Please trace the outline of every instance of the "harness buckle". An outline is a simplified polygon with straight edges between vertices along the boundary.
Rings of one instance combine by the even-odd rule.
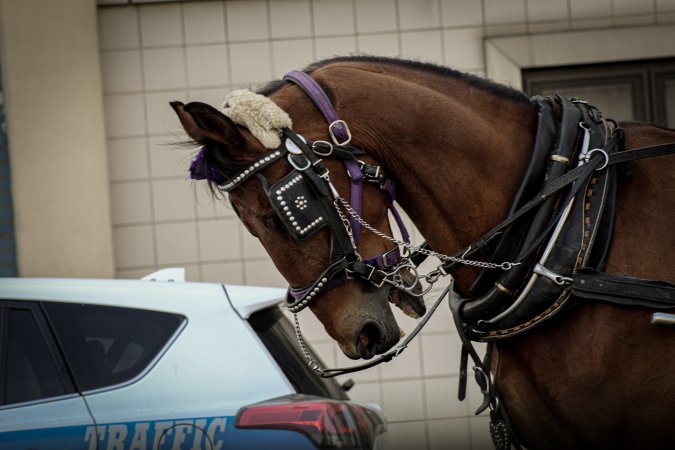
[[[320,156],[325,157],[332,155],[334,149],[333,144],[327,141],[317,140],[312,143],[312,149],[314,153]],[[320,147],[326,147],[329,149],[326,151],[320,151]]]
[[[289,153],[287,157],[288,160],[292,167],[301,172],[307,169],[311,166],[311,163],[308,158],[304,157],[304,155],[300,154],[294,156],[298,156],[304,158],[306,164],[302,167],[301,167],[294,161],[293,154]]]
[[[332,140],[335,144],[340,145],[347,145],[351,141],[352,137],[351,133],[348,126],[346,122],[342,120],[336,120],[329,125],[328,129]],[[340,142],[336,134],[335,128],[337,128],[337,133],[342,135],[342,133],[346,134],[346,138],[344,141]]]

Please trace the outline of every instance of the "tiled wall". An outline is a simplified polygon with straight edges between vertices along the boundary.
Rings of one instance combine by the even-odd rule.
[[[458,69],[484,74],[483,38],[491,36],[655,24],[675,21],[675,0],[244,0],[102,6],[98,13],[110,174],[116,267],[118,277],[140,277],[159,267],[184,266],[190,280],[197,280],[281,286],[285,284],[258,243],[241,226],[231,210],[221,202],[214,203],[205,189],[186,180],[187,167],[195,149],[175,144],[186,139],[167,102],[200,100],[219,106],[226,93],[238,87],[254,87],[319,58],[355,52],[408,57],[443,63]],[[459,347],[448,312],[443,305],[428,327],[401,357],[383,366],[351,376],[358,382],[350,393],[353,398],[382,404],[389,419],[393,449],[490,449],[486,418],[471,416],[480,401],[474,387],[466,403],[456,401]],[[305,333],[329,365],[348,364],[310,313],[300,314]],[[416,322],[400,314],[399,321],[409,331]],[[100,0],[101,5],[116,1]]]

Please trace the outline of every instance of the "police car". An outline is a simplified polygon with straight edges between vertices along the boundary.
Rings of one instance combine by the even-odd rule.
[[[279,289],[180,282],[181,272],[162,272],[137,280],[0,279],[0,448],[4,450],[25,449],[147,450],[181,449],[190,450],[259,449],[360,449],[383,448],[386,423],[379,407],[350,402],[343,389],[335,381],[318,378],[307,365],[296,344],[293,328],[278,306],[286,293]]]

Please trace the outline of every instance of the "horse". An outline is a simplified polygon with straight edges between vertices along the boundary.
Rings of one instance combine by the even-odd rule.
[[[435,252],[451,255],[475,242],[506,217],[530,161],[537,128],[538,109],[523,93],[494,82],[433,64],[377,57],[353,56],[320,61],[303,70],[323,88],[341,120],[348,124],[352,146],[366,150],[358,159],[383,170],[396,186],[396,200]],[[572,298],[573,307],[525,333],[494,341],[491,369],[501,405],[508,412],[512,430],[521,446],[540,449],[673,448],[670,413],[675,410],[675,352],[671,352],[675,331],[650,324],[651,310],[642,306],[622,306],[615,303]],[[675,282],[675,156],[663,156],[624,163],[617,172],[615,217],[606,255],[606,272]],[[328,290],[321,290],[308,306],[348,358],[367,359],[391,349],[401,337],[389,302],[417,317],[426,311],[420,294],[384,282],[378,287],[350,277]],[[284,179],[292,168],[281,158],[266,162],[260,176],[249,176],[229,192],[229,200],[247,229],[258,238],[291,288],[300,289],[312,284],[326,269],[334,243],[326,226],[304,240],[293,237],[270,203],[268,187]],[[202,147],[204,167],[218,176],[208,178],[213,186],[220,185],[268,153],[275,144],[265,147],[251,131],[207,104],[171,102],[187,134]],[[258,91],[287,114],[293,130],[310,142],[330,142],[332,133],[318,109],[297,84],[277,79]],[[361,218],[375,230],[363,231],[357,253],[364,258],[390,251],[395,244],[379,235],[390,233],[386,196],[375,183],[364,183]],[[621,123],[627,149],[675,142],[675,130],[639,123]],[[324,157],[333,186],[342,197],[350,198],[350,178],[339,158]],[[458,291],[469,293],[480,272],[473,266],[463,266],[452,272]],[[398,274],[408,280],[411,271],[406,268]]]

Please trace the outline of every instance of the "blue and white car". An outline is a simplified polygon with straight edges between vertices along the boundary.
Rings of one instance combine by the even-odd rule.
[[[379,407],[351,402],[337,382],[321,379],[310,370],[297,346],[292,326],[277,306],[286,293],[279,289],[163,281],[167,275],[160,272],[151,280],[0,279],[0,448],[4,450],[35,449],[135,450],[312,449],[364,449],[383,448],[386,422]]]

